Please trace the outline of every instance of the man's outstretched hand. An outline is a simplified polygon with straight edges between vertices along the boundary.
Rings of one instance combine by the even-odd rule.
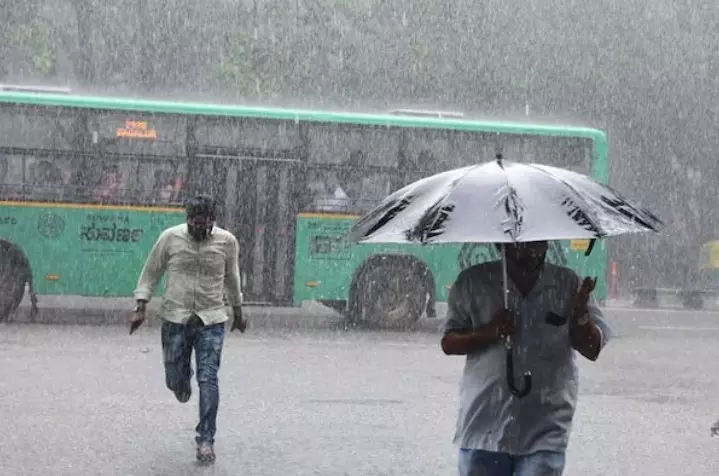
[[[131,335],[143,324],[146,318],[146,311],[144,306],[139,307],[134,311],[132,313],[129,318],[129,322],[130,326],[129,333]]]
[[[572,300],[572,318],[575,320],[586,315],[589,299],[596,286],[597,278],[585,277],[582,281],[579,288],[575,293]]]
[[[244,333],[246,329],[247,325],[247,321],[243,318],[242,307],[240,306],[233,307],[233,312],[234,316],[233,321],[231,328],[231,333],[238,329],[242,333]]]

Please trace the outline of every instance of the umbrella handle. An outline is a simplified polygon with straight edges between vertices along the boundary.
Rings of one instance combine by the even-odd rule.
[[[532,375],[530,371],[525,371],[523,375],[523,383],[521,388],[515,385],[514,376],[514,361],[513,354],[510,347],[508,346],[506,361],[506,365],[508,385],[511,393],[519,398],[522,398],[528,395],[531,390],[532,384]]]
[[[519,398],[522,398],[528,395],[532,386],[532,375],[530,371],[525,371],[523,375],[523,383],[522,388],[516,387],[514,379],[514,362],[512,348],[512,339],[508,336],[505,340],[505,347],[507,352],[506,365],[508,385],[511,393]],[[503,242],[501,246],[503,278],[503,294],[504,308],[509,309],[508,288],[508,278],[506,254],[506,246]]]

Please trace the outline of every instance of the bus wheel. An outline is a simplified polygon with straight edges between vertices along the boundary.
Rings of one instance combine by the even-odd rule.
[[[426,300],[426,292],[422,277],[413,267],[394,267],[389,263],[382,266],[374,266],[363,272],[357,287],[357,306],[355,320],[374,328],[383,328],[397,330],[402,330],[410,328],[419,320],[423,312]]]
[[[23,252],[16,245],[4,240],[0,240],[0,322],[4,322],[8,320],[12,314],[16,311],[20,304],[24,295],[25,285],[28,280],[29,269],[27,260]]]

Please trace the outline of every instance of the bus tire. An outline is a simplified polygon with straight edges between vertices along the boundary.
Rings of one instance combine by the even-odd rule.
[[[361,268],[353,283],[347,317],[352,324],[360,324],[376,329],[406,330],[412,328],[422,316],[427,302],[427,269],[422,263],[410,257],[376,257]]]
[[[9,320],[11,315],[17,310],[23,298],[25,290],[25,284],[29,281],[28,277],[30,273],[29,263],[25,255],[21,249],[12,243],[5,240],[0,240],[0,322],[5,322]]]

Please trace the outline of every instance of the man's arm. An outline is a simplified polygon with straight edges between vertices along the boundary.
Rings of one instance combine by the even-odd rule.
[[[241,306],[243,299],[241,285],[239,266],[239,246],[235,237],[231,235],[228,245],[227,256],[225,263],[225,287],[229,303],[234,309]]]
[[[496,328],[491,324],[487,324],[475,330],[463,331],[449,331],[443,338],[441,342],[442,348],[446,355],[465,355],[483,350],[490,346],[499,342],[501,338]]]
[[[167,262],[167,252],[166,248],[167,240],[167,235],[164,231],[153,246],[145,263],[134,292],[134,296],[138,303],[144,303],[149,302],[159,282],[166,270]]]
[[[589,360],[593,361],[597,360],[602,350],[610,338],[611,330],[603,319],[603,315],[601,310],[598,306],[594,297],[590,296],[586,307],[581,308],[572,315],[569,326],[570,338],[572,347]]]
[[[501,340],[503,329],[493,323],[488,324],[475,329],[468,304],[469,300],[464,277],[460,275],[451,288],[448,298],[448,309],[447,318],[443,327],[443,337],[441,341],[442,350],[447,355],[465,355],[483,350]]]

